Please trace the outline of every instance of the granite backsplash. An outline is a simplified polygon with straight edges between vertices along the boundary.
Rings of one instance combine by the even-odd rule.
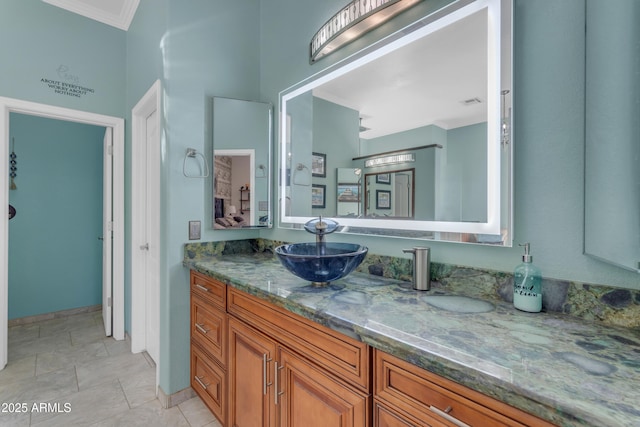
[[[543,311],[562,313],[591,321],[598,321],[609,325],[640,329],[640,291],[548,278],[543,278]],[[513,274],[504,272],[431,262],[432,289],[450,293],[459,293],[484,299],[512,302],[513,294]],[[197,260],[214,256],[258,252],[272,252],[274,248],[284,242],[261,239],[248,239],[231,241],[189,243],[184,246],[184,258],[190,260]],[[364,273],[407,281],[411,281],[412,259],[378,255],[369,253],[357,270]]]

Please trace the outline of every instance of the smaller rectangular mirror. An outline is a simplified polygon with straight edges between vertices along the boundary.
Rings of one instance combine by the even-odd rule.
[[[232,230],[258,228],[270,228],[272,224],[271,207],[271,157],[273,109],[271,104],[262,102],[213,97],[213,228],[217,230]]]
[[[638,76],[640,72],[640,3],[635,0],[621,0],[614,2],[602,0],[588,0],[586,4],[586,67],[585,132],[585,234],[584,247],[585,253],[608,263],[640,273],[640,176],[638,165],[640,157],[640,86]]]

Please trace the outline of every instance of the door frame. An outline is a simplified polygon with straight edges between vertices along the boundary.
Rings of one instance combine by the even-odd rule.
[[[0,204],[6,207],[9,202],[9,191],[8,172],[10,112],[74,122],[113,128],[113,278],[113,337],[117,340],[124,340],[124,264],[125,260],[124,241],[124,158],[125,124],[124,119],[115,117],[11,98],[0,97],[0,135],[2,146],[0,150]],[[0,370],[4,368],[8,360],[8,241],[9,234],[7,214],[0,217]]]
[[[132,183],[131,187],[132,195],[131,262],[131,352],[136,353],[146,350],[146,309],[147,293],[145,287],[138,284],[144,283],[145,270],[144,255],[139,247],[146,243],[145,223],[147,219],[138,213],[142,211],[139,203],[145,203],[142,196],[146,190],[142,189],[141,184],[145,182],[145,178],[142,174],[141,162],[146,162],[146,154],[142,151],[143,143],[146,139],[146,119],[154,111],[158,112],[156,116],[158,133],[158,149],[160,149],[161,135],[161,80],[157,80],[132,109]],[[149,245],[149,251],[157,251],[156,256],[160,256],[160,245]],[[155,178],[155,185],[160,186],[160,176]],[[156,367],[159,373],[160,360],[156,361]],[[158,215],[161,209],[158,205]]]

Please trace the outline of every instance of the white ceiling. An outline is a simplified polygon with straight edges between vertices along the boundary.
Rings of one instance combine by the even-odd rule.
[[[360,133],[361,138],[369,139],[433,124],[446,129],[487,121],[487,16],[485,11],[474,14],[383,56],[342,76],[325,83],[312,91],[316,96],[358,111],[361,118],[361,126],[371,129]],[[467,105],[462,101],[476,98],[481,102]]]
[[[139,0],[41,0],[52,5],[103,23],[123,30],[127,31],[139,4]]]

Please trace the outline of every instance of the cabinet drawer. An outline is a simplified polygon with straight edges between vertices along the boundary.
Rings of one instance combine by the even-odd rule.
[[[454,425],[447,421],[447,417],[452,417],[471,426],[535,426],[548,427],[553,425],[497,400],[439,376],[375,349],[375,397],[390,406],[422,420],[431,420],[438,425]]]
[[[371,354],[369,346],[364,343],[351,338],[269,303],[263,301],[242,291],[228,287],[228,312],[243,320],[247,323],[277,339],[281,343],[296,351],[338,377],[368,393],[370,392],[370,376]]]
[[[226,345],[227,317],[226,313],[215,307],[208,304],[202,299],[192,295],[191,300],[191,338],[196,342],[213,357],[224,367],[226,367]]]
[[[220,421],[222,425],[226,425],[226,406],[225,396],[227,396],[225,371],[216,362],[211,359],[196,345],[191,344],[191,386],[201,398],[206,405]]]
[[[226,285],[223,283],[200,273],[191,270],[190,282],[191,284],[191,294],[196,295],[204,300],[221,308],[224,310],[226,309]]]

